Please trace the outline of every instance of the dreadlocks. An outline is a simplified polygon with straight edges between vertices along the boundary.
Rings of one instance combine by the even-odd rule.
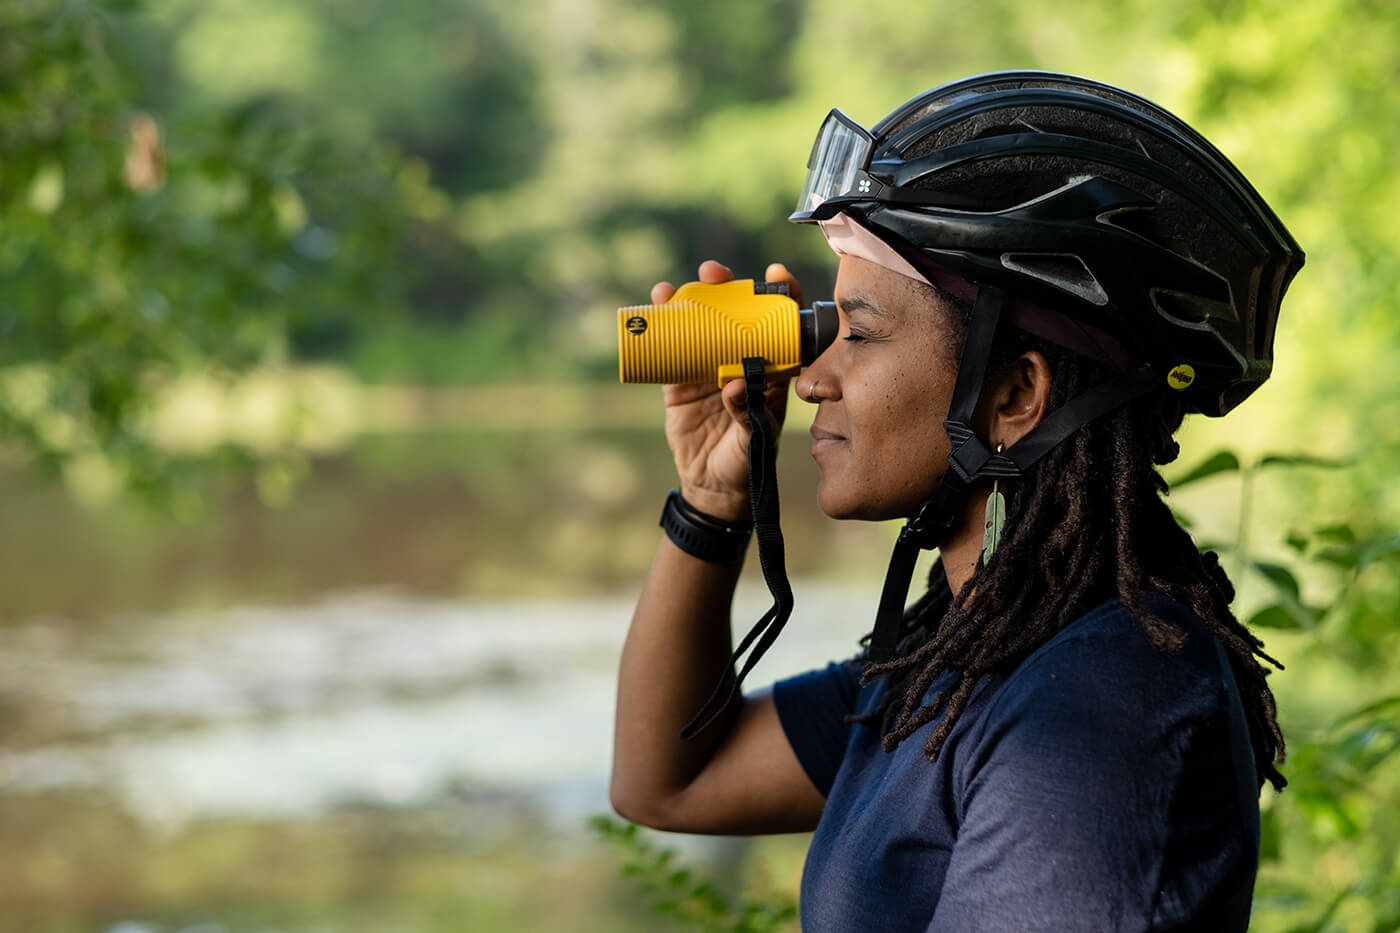
[[[884,749],[891,751],[925,724],[938,720],[923,749],[934,760],[981,679],[1011,670],[1058,631],[1096,605],[1116,595],[1138,620],[1154,648],[1167,652],[1181,650],[1187,634],[1146,607],[1143,592],[1161,593],[1187,606],[1226,649],[1248,719],[1259,780],[1280,789],[1287,783],[1274,764],[1283,760],[1285,747],[1262,659],[1280,667],[1229,610],[1235,591],[1214,552],[1201,553],[1160,497],[1168,487],[1154,466],[1171,462],[1179,450],[1171,438],[1184,416],[1175,399],[1151,395],[1084,425],[1026,471],[1021,480],[1006,484],[1007,530],[990,562],[980,563],[958,594],[951,593],[941,561],[934,563],[926,593],[906,611],[897,658],[865,667],[863,683],[882,677],[890,683],[878,708],[851,721],[881,723]],[[1044,353],[1052,368],[1051,408],[1061,406],[1104,378],[1104,366],[1009,327],[999,336],[991,370],[1032,348]],[[923,699],[937,679],[952,671],[957,675],[927,704]]]

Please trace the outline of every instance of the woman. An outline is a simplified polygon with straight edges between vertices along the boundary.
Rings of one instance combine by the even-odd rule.
[[[666,428],[681,482],[666,511],[693,533],[663,538],[627,637],[620,668],[612,798],[620,814],[668,831],[748,834],[816,829],[801,885],[803,930],[1245,930],[1258,858],[1258,792],[1284,755],[1259,643],[1230,613],[1231,586],[1213,554],[1201,554],[1161,500],[1165,486],[1155,469],[1178,453],[1171,437],[1187,412],[1224,415],[1268,376],[1279,300],[1303,259],[1297,244],[1241,174],[1197,133],[1151,103],[1109,86],[1057,73],[1017,72],[978,76],[921,94],[867,132],[834,110],[818,135],[795,221],[818,224],[841,259],[836,287],[840,334],[796,382],[797,396],[818,406],[812,431],[821,509],[833,518],[905,519],[875,626],[860,656],[729,701],[711,726],[687,742],[679,733],[730,667],[729,608],[750,523],[743,387],[666,386]],[[924,546],[940,549],[926,594],[900,613],[914,558]],[[702,281],[725,281],[729,271],[712,261],[699,269]],[[782,417],[785,383],[769,389],[769,410]],[[766,278],[792,282],[776,264]]]

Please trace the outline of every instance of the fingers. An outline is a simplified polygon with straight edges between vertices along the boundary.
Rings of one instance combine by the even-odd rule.
[[[698,272],[700,281],[711,284],[719,284],[733,279],[733,273],[729,268],[714,260],[707,260],[700,265]]]
[[[781,263],[770,263],[765,270],[765,281],[770,282],[787,282],[790,286],[790,293],[800,307],[805,306],[801,289],[794,275]]]
[[[698,272],[699,281],[711,284],[717,284],[733,280],[733,273],[729,268],[714,260],[707,260],[700,265]],[[653,285],[650,294],[650,300],[652,304],[662,304],[670,300],[677,290],[671,283],[663,281]]]
[[[725,384],[720,394],[725,408],[734,419],[747,429],[747,417],[745,395],[745,384],[743,379],[735,378]]]
[[[746,387],[743,379],[735,378],[726,383],[721,391],[721,398],[725,408],[740,425],[747,430],[748,426],[746,395]],[[770,375],[770,381],[765,391],[765,406],[776,418],[781,419],[785,412],[791,376],[786,375],[775,379]]]

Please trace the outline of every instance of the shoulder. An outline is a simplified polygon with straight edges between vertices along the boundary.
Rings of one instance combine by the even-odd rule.
[[[1124,770],[1152,767],[1172,771],[1185,738],[1206,723],[1231,719],[1239,707],[1230,667],[1216,639],[1184,605],[1147,593],[1148,608],[1183,632],[1186,641],[1180,650],[1168,653],[1154,646],[1137,618],[1118,600],[1104,603],[1067,626],[1023,661],[996,689],[971,733],[966,764],[975,769],[992,757],[1034,758],[1037,772],[1048,777],[1114,770],[1115,763]]]
[[[1154,646],[1142,624],[1118,598],[1100,605],[1061,630],[1022,662],[1009,676],[993,701],[991,710],[1004,713],[1031,697],[1040,704],[1087,706],[1093,711],[1109,712],[1116,706],[1142,705],[1158,711],[1166,702],[1204,710],[1223,699],[1230,668],[1216,639],[1186,606],[1154,594],[1143,594],[1150,611],[1179,630],[1185,639],[1180,650],[1168,651]]]
[[[1047,641],[998,685],[957,749],[952,780],[959,839],[938,916],[951,929],[1072,929],[1086,916],[1102,917],[1105,929],[1177,929],[1209,917],[1234,917],[1211,928],[1244,929],[1258,847],[1257,784],[1247,729],[1227,659],[1212,634],[1183,606],[1153,598],[1150,609],[1185,632],[1186,644],[1176,653],[1156,649],[1134,615],[1117,601],[1097,607]],[[987,920],[989,897],[999,921]]]

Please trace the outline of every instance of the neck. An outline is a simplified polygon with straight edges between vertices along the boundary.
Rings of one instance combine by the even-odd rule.
[[[949,539],[940,549],[944,569],[952,592],[957,595],[974,572],[982,553],[984,517],[989,490],[976,488],[969,494],[958,525]]]

